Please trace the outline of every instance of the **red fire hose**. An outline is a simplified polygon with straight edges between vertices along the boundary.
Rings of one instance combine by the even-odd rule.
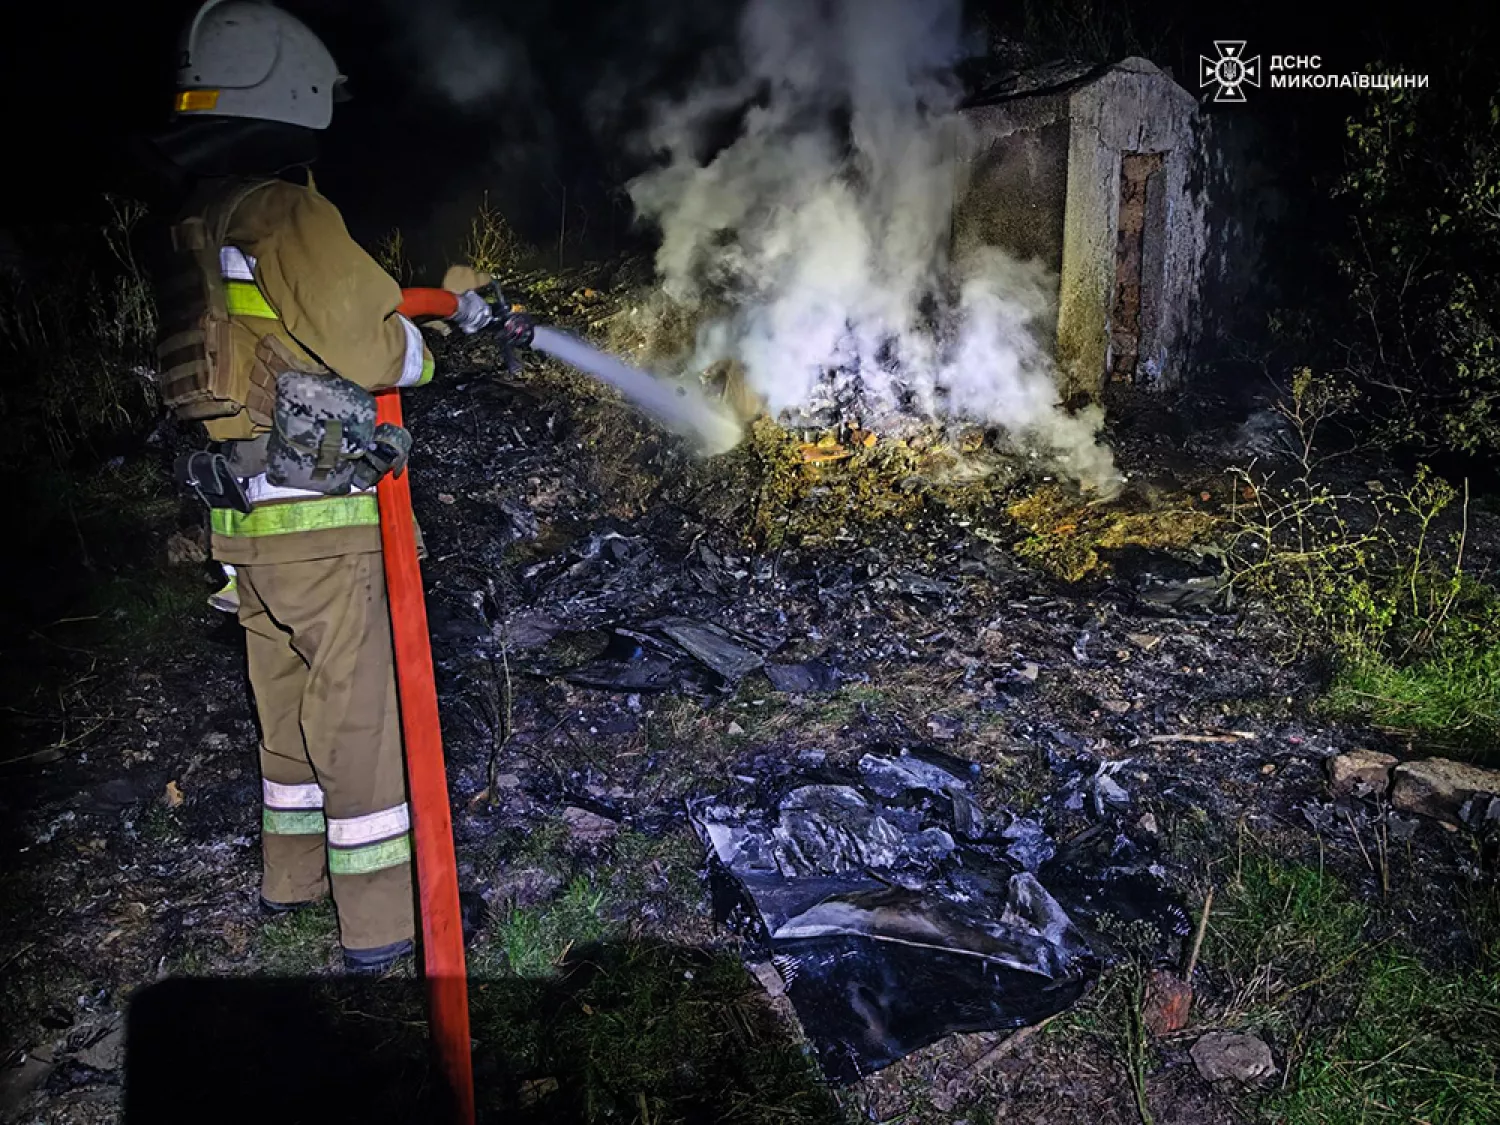
[[[402,303],[398,310],[401,315],[413,320],[426,317],[449,318],[458,310],[458,296],[449,290],[437,288],[409,288],[402,290]]]
[[[423,590],[417,556],[408,474],[387,474],[378,484],[379,508],[415,846],[424,967],[429,996],[430,1032],[438,1061],[453,1100],[458,1125],[473,1125],[475,1118],[467,980],[451,815]],[[377,396],[377,421],[402,424],[399,392],[391,390]]]

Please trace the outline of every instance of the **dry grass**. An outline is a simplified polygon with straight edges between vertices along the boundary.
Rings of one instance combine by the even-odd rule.
[[[1123,503],[1096,506],[1058,486],[1047,485],[1009,505],[1006,513],[1029,534],[1017,547],[1017,553],[1057,577],[1072,582],[1107,573],[1109,564],[1099,552],[1132,547],[1179,550],[1207,540],[1220,521],[1212,514],[1192,508],[1187,501],[1144,510],[1134,510]]]
[[[463,247],[463,258],[476,270],[496,276],[504,276],[535,256],[535,250],[525,243],[510,226],[502,214],[490,205],[487,192],[483,198],[479,209],[471,220],[470,228]]]

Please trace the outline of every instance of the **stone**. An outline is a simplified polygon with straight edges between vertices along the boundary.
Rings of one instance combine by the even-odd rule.
[[[1142,1012],[1143,1021],[1150,1032],[1159,1037],[1181,1030],[1187,1025],[1193,994],[1191,985],[1170,971],[1158,969],[1153,971],[1147,985]]]
[[[1397,761],[1393,755],[1358,748],[1348,753],[1338,755],[1328,760],[1328,770],[1331,789],[1335,795],[1352,795],[1362,797],[1384,795],[1390,786],[1390,774]]]
[[[1392,805],[1399,810],[1439,820],[1451,825],[1469,823],[1476,808],[1482,813],[1488,808],[1492,796],[1500,795],[1500,772],[1442,758],[1433,758],[1403,763],[1395,767],[1391,799]]]
[[[17,1113],[35,1091],[41,1087],[56,1067],[54,1045],[47,1045],[24,1055],[20,1061],[0,1071],[0,1119],[15,1120]]]
[[[786,989],[786,983],[780,973],[772,963],[767,961],[757,961],[749,964],[750,970],[770,997],[776,998],[785,995]]]
[[[177,532],[169,536],[166,542],[166,551],[168,563],[172,565],[198,564],[206,561],[208,557],[207,551],[202,542],[184,533]]]
[[[1253,1035],[1229,1032],[1210,1032],[1196,1042],[1190,1052],[1194,1064],[1200,1075],[1210,1083],[1231,1079],[1247,1085],[1260,1082],[1274,1074],[1276,1068],[1270,1049],[1265,1042]]]
[[[619,827],[615,821],[575,806],[568,806],[563,813],[563,819],[571,838],[588,844],[611,838],[618,833]]]
[[[1009,656],[1010,647],[1009,640],[1005,633],[998,629],[991,627],[986,627],[979,632],[978,643],[981,653],[992,660],[999,661]]]
[[[496,872],[491,887],[486,893],[487,898],[494,908],[501,909],[508,907],[527,908],[545,903],[553,898],[562,887],[563,881],[559,875],[536,867],[514,869],[506,867]]]

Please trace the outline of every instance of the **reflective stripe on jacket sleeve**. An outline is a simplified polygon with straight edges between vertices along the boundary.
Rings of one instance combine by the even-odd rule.
[[[406,343],[401,375],[395,386],[400,387],[410,387],[423,385],[431,380],[433,372],[433,365],[419,330],[410,320],[397,314],[396,317],[404,331]]]

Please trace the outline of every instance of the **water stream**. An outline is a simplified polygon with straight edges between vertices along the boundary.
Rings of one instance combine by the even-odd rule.
[[[536,327],[532,347],[617,389],[627,400],[668,429],[697,442],[704,453],[710,455],[726,452],[737,444],[741,435],[741,427],[728,408],[710,400],[695,386],[668,382],[635,368],[567,333],[548,327]]]

